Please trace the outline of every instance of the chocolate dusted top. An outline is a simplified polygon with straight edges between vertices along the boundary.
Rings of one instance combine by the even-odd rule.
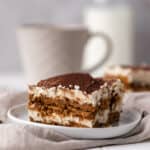
[[[100,88],[100,86],[104,84],[106,82],[101,78],[93,78],[91,75],[83,73],[69,73],[71,74],[66,74],[57,76],[55,77],[49,78],[45,80],[42,80],[39,82],[37,84],[38,87],[43,87],[48,88],[55,87],[60,85],[66,88],[73,89],[75,89],[75,86],[79,86],[79,89],[82,91],[86,91],[84,92],[90,93]]]
[[[142,70],[146,71],[150,71],[150,65],[120,65],[121,68],[128,69],[132,69],[134,71]]]

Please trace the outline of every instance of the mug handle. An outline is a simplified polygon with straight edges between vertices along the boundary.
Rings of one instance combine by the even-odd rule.
[[[106,52],[104,57],[103,55],[103,58],[96,64],[92,67],[88,69],[84,69],[84,72],[90,72],[90,73],[96,70],[100,67],[108,60],[112,53],[113,49],[112,39],[106,34],[104,32],[100,32],[90,33],[89,31],[89,35],[87,43],[88,43],[89,39],[94,37],[98,37],[102,39],[104,39],[104,40],[106,44]]]

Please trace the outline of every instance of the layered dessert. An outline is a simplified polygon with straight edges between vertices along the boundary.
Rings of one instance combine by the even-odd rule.
[[[112,125],[118,121],[120,115],[123,95],[124,91],[124,87],[122,83],[119,79],[107,80],[100,78],[94,78],[88,74],[78,73],[74,73],[70,74],[67,74],[54,77],[44,80],[42,80],[35,85],[29,86],[29,92],[28,111],[29,119],[34,122],[41,122],[39,123],[58,125],[76,127],[87,127],[91,128],[96,127],[104,127]]]
[[[136,91],[150,91],[150,66],[146,65],[142,66],[133,66],[125,65],[121,65],[119,66],[111,66],[107,68],[106,67],[105,73],[105,77],[108,78],[117,78],[121,79],[123,83],[124,83],[127,90]]]

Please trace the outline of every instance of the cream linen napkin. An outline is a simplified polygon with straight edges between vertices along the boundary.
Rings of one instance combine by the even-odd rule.
[[[54,130],[47,129],[43,129],[39,127],[34,127],[25,125],[13,124],[4,123],[0,125],[0,150],[54,150],[52,149],[59,150],[65,150],[84,149],[88,148],[104,146],[108,145],[125,144],[140,142],[150,139],[150,93],[138,93],[136,94],[128,94],[126,97],[125,108],[137,109],[142,112],[145,112],[146,115],[143,118],[140,124],[129,134],[128,135],[117,138],[104,140],[82,140],[72,139],[54,131]],[[5,121],[7,117],[6,116],[7,110],[12,106],[20,103],[24,103],[26,100],[26,93],[9,92],[3,91],[5,92],[0,92],[0,120],[1,118],[4,122]]]

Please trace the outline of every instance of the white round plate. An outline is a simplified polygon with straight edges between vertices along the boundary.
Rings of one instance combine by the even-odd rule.
[[[63,134],[74,138],[91,139],[98,139],[107,138],[111,138],[123,135],[127,133],[137,126],[136,125],[139,123],[140,119],[141,121],[141,117],[140,113],[134,110],[128,111],[130,110],[122,112],[121,115],[119,123],[117,126],[110,127],[104,128],[84,128],[68,127],[52,125],[47,125],[45,124],[32,122],[28,120],[28,118],[26,106],[25,104],[21,104],[13,107],[9,109],[8,114],[8,118],[12,121],[16,123],[20,123],[25,124],[47,128],[56,130],[58,132],[63,133]]]

